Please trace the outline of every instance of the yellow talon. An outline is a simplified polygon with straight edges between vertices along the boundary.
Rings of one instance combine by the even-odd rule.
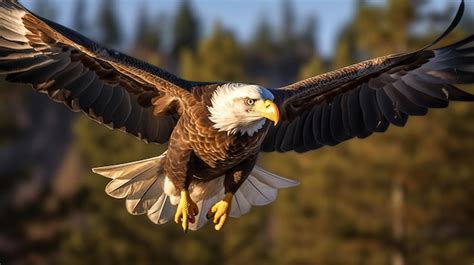
[[[233,197],[233,193],[226,193],[224,199],[218,202],[212,207],[207,215],[209,219],[213,217],[213,221],[215,224],[215,230],[220,231],[224,225],[229,215],[230,210]]]
[[[195,217],[199,212],[197,205],[194,203],[190,197],[189,193],[186,189],[185,191],[181,191],[180,201],[179,202],[175,216],[175,221],[178,225],[181,221],[182,228],[184,232],[187,232],[188,228],[188,223],[194,223],[195,221]]]

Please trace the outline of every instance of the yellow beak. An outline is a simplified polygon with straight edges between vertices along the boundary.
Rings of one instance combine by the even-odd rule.
[[[278,124],[279,120],[279,109],[277,105],[273,102],[270,100],[266,100],[264,101],[260,101],[256,103],[255,110],[260,115],[265,118],[270,120],[273,121],[275,126]]]

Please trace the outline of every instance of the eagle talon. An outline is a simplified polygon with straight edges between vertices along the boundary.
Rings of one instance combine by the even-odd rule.
[[[199,210],[197,206],[192,200],[190,197],[189,193],[186,189],[186,191],[181,191],[181,194],[179,204],[178,204],[175,216],[175,221],[178,225],[181,221],[181,224],[182,228],[185,233],[187,232],[189,223],[194,223],[195,221],[195,217],[199,212]]]
[[[215,230],[220,231],[228,218],[231,207],[231,206],[233,195],[232,193],[226,193],[224,199],[218,202],[211,208],[206,216],[209,219],[213,218],[213,221],[215,225]]]

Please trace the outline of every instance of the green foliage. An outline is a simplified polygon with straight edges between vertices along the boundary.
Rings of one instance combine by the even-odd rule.
[[[146,5],[143,5],[140,10],[138,16],[138,23],[136,27],[137,30],[134,47],[139,51],[146,50],[158,54],[161,42],[160,37],[162,34],[164,22],[164,17],[160,16],[155,20],[150,19],[149,15],[147,11]]]
[[[155,18],[149,16],[147,8],[144,4],[139,10],[138,17],[138,21],[136,27],[136,34],[134,43],[133,48],[133,52],[136,57],[146,61],[154,65],[159,65],[161,61],[160,55],[161,37],[163,33],[163,29],[166,21],[164,15],[159,15]]]
[[[304,79],[324,73],[326,70],[323,61],[319,58],[315,56],[305,65],[304,64],[300,70],[299,79]]]
[[[338,39],[332,64],[334,69],[342,68],[356,62],[359,54],[357,50],[357,45],[355,42],[355,37],[357,33],[353,25],[346,25],[346,27],[342,30]]]
[[[307,47],[307,49],[314,50],[317,45],[317,40],[316,33],[318,32],[317,27],[317,17],[314,15],[310,15],[306,20],[301,33],[301,41],[303,45]]]
[[[172,52],[176,59],[184,50],[189,50],[194,51],[196,47],[198,42],[199,32],[199,21],[197,17],[194,13],[193,9],[189,0],[181,0],[178,12],[175,18],[173,30],[174,34],[173,39]]]
[[[181,66],[182,76],[190,80],[201,81],[232,81],[232,80],[240,82],[245,81],[243,69],[242,52],[233,34],[223,29],[220,24],[215,24],[213,31],[210,37],[199,44],[196,54],[192,54],[190,50],[185,50],[181,56]]]
[[[274,34],[271,26],[269,21],[268,20],[267,16],[263,15],[265,16],[262,16],[257,26],[256,25],[256,30],[254,33],[251,44],[252,48],[259,52],[268,52],[274,50],[275,46]]]

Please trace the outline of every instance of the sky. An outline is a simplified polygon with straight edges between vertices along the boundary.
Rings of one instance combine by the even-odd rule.
[[[208,33],[215,21],[219,21],[227,28],[235,32],[240,40],[245,41],[252,37],[256,26],[262,16],[266,16],[271,23],[276,27],[280,26],[281,14],[281,1],[277,0],[193,0],[192,2],[197,14],[203,23],[202,28],[204,34]],[[319,23],[317,35],[318,41],[318,48],[323,56],[331,56],[339,30],[351,19],[354,11],[355,0],[293,0],[296,16],[301,24],[308,15],[316,15]],[[144,4],[151,14],[164,14],[171,18],[175,12],[180,1],[176,0],[115,0],[121,19],[121,25],[129,39],[133,34],[138,12]],[[57,5],[58,21],[67,26],[71,24],[72,10],[74,6],[75,0],[50,0]],[[450,4],[457,5],[460,0],[431,0],[426,8],[433,10],[442,10]],[[101,1],[95,0],[86,0],[91,11],[89,15],[93,16]],[[466,0],[466,11],[474,14],[474,0]],[[26,6],[31,8],[36,0],[19,0]],[[376,4],[383,4],[384,0],[368,0]]]

